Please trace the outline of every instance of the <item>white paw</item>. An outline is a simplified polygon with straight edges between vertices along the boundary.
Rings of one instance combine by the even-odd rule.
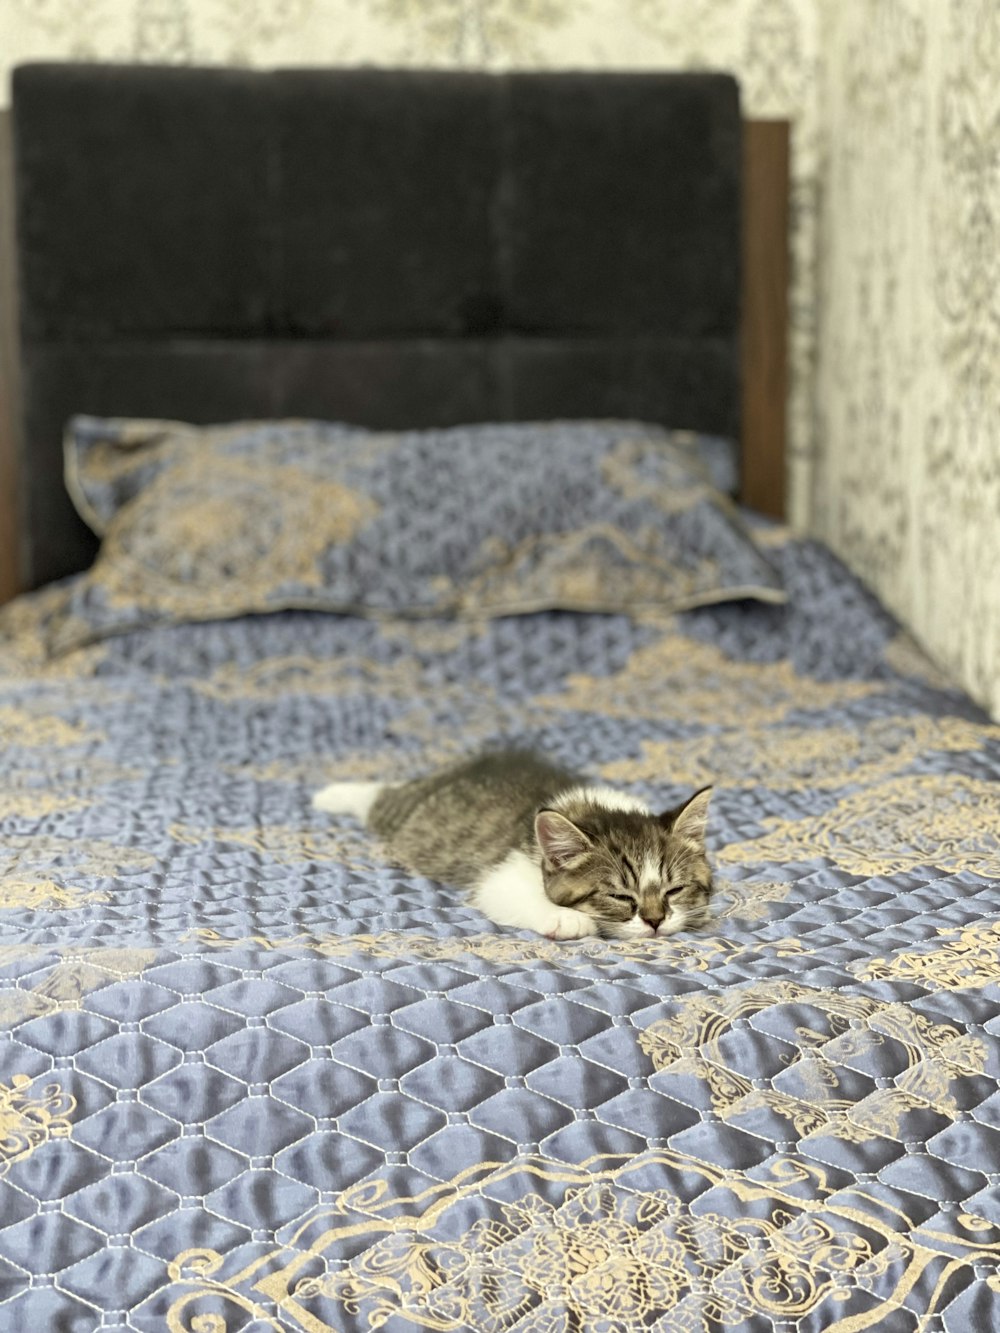
[[[586,914],[570,908],[555,908],[551,922],[543,932],[546,938],[557,940],[577,939],[595,935],[599,932],[594,919]]]

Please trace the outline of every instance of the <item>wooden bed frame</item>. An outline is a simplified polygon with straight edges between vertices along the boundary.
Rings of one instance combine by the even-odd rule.
[[[785,434],[786,430],[789,173],[790,126],[787,121],[744,121],[743,169],[742,416],[741,456],[743,480],[740,501],[761,512],[781,519],[785,512]],[[11,116],[0,111],[0,603],[22,591],[21,554],[23,535],[18,495],[18,462],[23,444],[19,392],[19,367],[13,191]]]

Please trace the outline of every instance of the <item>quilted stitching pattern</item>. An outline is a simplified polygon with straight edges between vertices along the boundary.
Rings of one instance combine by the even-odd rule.
[[[554,1328],[809,1329],[877,1309],[881,1327],[987,1328],[1000,1319],[1000,935],[996,919],[1000,843],[965,819],[961,782],[975,782],[985,804],[1000,773],[1000,734],[934,675],[833,561],[797,543],[775,549],[803,590],[788,609],[718,607],[668,622],[553,614],[473,626],[379,624],[299,614],[143,632],[43,667],[33,647],[54,592],[8,609],[0,701],[6,773],[0,827],[0,1323],[9,1330],[193,1328],[391,1328]],[[668,771],[652,776],[644,746],[661,741],[681,774],[713,734],[755,722],[770,743],[717,790],[712,823],[722,914],[711,931],[646,945],[557,945],[492,929],[452,892],[386,865],[365,836],[310,811],[310,791],[329,776],[411,772],[476,743],[529,733],[558,755],[664,801],[684,793]],[[905,834],[878,801],[901,774],[924,794],[942,835],[942,863],[885,871]],[[815,839],[863,782],[873,815],[849,850]],[[888,718],[859,767],[830,772],[832,736]],[[855,626],[851,667],[825,683],[807,670],[824,639],[840,639]],[[782,778],[782,745],[795,739],[796,782]],[[780,834],[788,853],[778,861],[754,858]],[[714,714],[700,691],[711,668]]]

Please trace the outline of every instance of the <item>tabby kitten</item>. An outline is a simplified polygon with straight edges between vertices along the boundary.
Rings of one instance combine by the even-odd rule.
[[[656,816],[639,800],[604,786],[596,786],[528,752],[512,750],[485,755],[401,784],[335,783],[316,793],[312,804],[322,811],[357,816],[384,841],[393,858],[416,873],[470,890],[471,903],[498,925],[529,929],[559,941],[590,936],[629,940],[668,935],[706,923],[713,878],[703,843],[711,789],[705,788],[677,807]]]

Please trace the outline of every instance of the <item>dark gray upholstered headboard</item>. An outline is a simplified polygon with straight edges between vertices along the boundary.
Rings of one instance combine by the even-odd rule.
[[[62,480],[61,433],[70,414],[149,415],[202,422],[260,416],[317,416],[381,428],[551,417],[627,416],[736,435],[739,423],[740,115],[736,82],[724,75],[486,74],[374,70],[256,72],[93,65],[34,65],[14,72],[13,99],[25,429],[21,486],[27,521],[29,587],[83,567],[92,560],[96,542],[71,511]]]

